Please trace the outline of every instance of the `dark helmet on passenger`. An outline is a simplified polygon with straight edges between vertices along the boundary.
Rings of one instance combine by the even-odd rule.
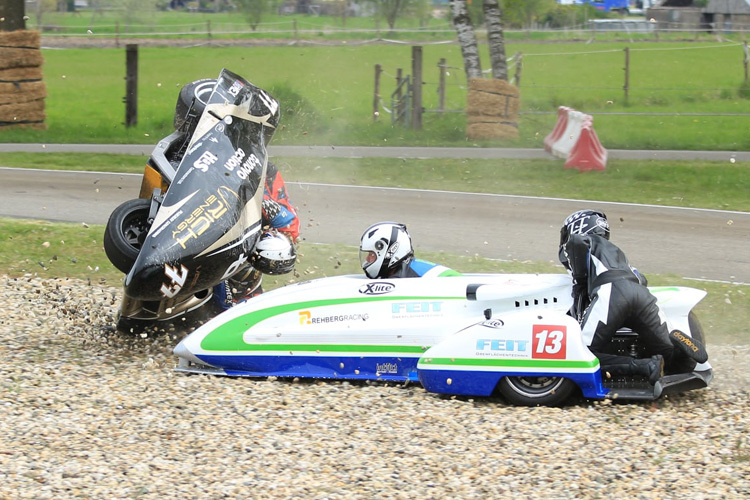
[[[561,228],[560,235],[559,259],[567,268],[567,258],[565,257],[563,247],[572,234],[587,235],[595,234],[609,240],[610,234],[610,227],[606,216],[602,211],[588,210],[580,210],[570,215],[565,219]]]

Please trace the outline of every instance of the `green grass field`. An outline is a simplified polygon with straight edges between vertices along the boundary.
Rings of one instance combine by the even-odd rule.
[[[419,131],[391,125],[388,109],[398,67],[411,73],[411,47],[399,45],[351,45],[319,47],[271,46],[235,47],[139,48],[138,126],[131,128],[124,127],[125,49],[44,50],[47,123],[47,131],[0,130],[0,142],[150,143],[169,133],[178,89],[188,81],[217,75],[223,67],[233,70],[269,91],[282,102],[282,125],[274,140],[278,144],[407,145],[453,146],[475,145],[465,140],[466,119],[463,112],[433,113],[437,106],[438,60],[445,58],[450,69],[446,81],[446,110],[466,109],[466,83],[460,51],[455,44],[426,45],[423,50],[425,116],[423,130]],[[594,127],[604,147],[612,149],[689,149],[750,150],[747,122],[750,117],[750,100],[738,96],[742,80],[742,46],[736,43],[682,43],[599,43],[588,45],[577,43],[509,43],[506,48],[508,56],[522,51],[520,139],[508,141],[484,141],[476,146],[542,147],[543,138],[555,128],[557,106],[564,105],[595,115]],[[373,121],[374,64],[382,64],[380,118]],[[631,47],[629,100],[624,99],[624,46]]]

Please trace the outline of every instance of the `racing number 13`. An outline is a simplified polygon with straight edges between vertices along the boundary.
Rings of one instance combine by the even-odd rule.
[[[566,327],[561,325],[533,325],[533,348],[532,357],[546,359],[565,359],[566,355]]]

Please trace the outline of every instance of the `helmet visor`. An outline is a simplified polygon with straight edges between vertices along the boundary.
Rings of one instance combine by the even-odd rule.
[[[377,260],[377,255],[374,251],[368,250],[360,250],[359,253],[361,265],[362,269],[366,269],[371,265]]]

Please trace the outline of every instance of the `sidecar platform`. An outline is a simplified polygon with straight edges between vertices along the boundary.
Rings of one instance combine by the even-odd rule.
[[[666,395],[676,394],[707,387],[713,378],[712,369],[708,369],[686,373],[667,375],[663,376],[653,387],[644,379],[640,381],[631,380],[627,383],[621,383],[609,381],[603,382],[604,388],[610,391],[607,397],[614,399],[652,401]]]

